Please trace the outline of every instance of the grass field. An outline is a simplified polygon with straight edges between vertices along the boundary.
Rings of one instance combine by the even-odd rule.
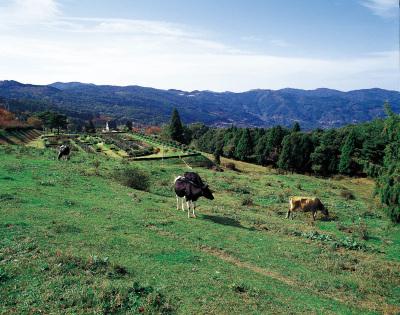
[[[0,314],[107,314],[114,313],[127,314],[377,314],[398,314],[400,310],[400,228],[391,224],[378,202],[372,197],[374,183],[367,179],[323,179],[293,174],[283,175],[264,168],[237,162],[238,171],[217,172],[204,168],[194,168],[215,192],[215,201],[200,199],[196,219],[188,219],[186,213],[177,211],[172,186],[174,177],[188,170],[181,160],[149,161],[134,161],[128,164],[148,173],[151,182],[149,191],[140,191],[120,185],[112,176],[114,168],[129,166],[126,162],[101,155],[74,152],[69,161],[57,161],[55,150],[18,146],[0,146]],[[320,214],[314,223],[309,213],[298,213],[293,221],[285,219],[289,195],[316,195],[330,210],[331,220],[324,220]],[[198,165],[199,157],[185,159],[189,165]]]

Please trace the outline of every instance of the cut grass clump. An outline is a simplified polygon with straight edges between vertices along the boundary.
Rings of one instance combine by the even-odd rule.
[[[113,175],[114,179],[121,184],[125,186],[139,190],[148,191],[150,186],[150,178],[148,174],[138,169],[127,166],[123,166],[125,167],[115,169]]]
[[[243,284],[234,284],[231,286],[233,291],[237,293],[245,293],[249,291],[249,287],[247,285]]]
[[[119,278],[129,274],[126,268],[120,265],[116,264],[111,264],[108,257],[99,257],[95,255],[91,256],[86,261],[85,259],[68,254],[57,253],[55,260],[53,265],[55,266],[53,270],[56,274],[65,275],[78,275],[83,273],[87,274],[107,276],[109,278]]]
[[[361,240],[369,240],[370,238],[369,231],[368,231],[366,223],[363,221],[361,222],[360,222],[357,228],[357,231]]]
[[[243,198],[241,203],[243,207],[244,206],[250,206],[254,204],[253,199],[249,196],[247,196]]]
[[[111,286],[102,292],[98,298],[97,304],[101,305],[101,314],[161,314],[166,315],[171,314],[175,314],[176,310],[163,294],[154,289],[150,286],[143,286],[136,282],[135,281],[131,287],[126,288]]]
[[[238,194],[250,194],[250,189],[248,187],[244,187],[236,186],[236,185],[228,189],[228,191],[234,192]]]
[[[5,282],[9,279],[10,279],[10,277],[4,269],[0,267],[0,283],[4,283]]]

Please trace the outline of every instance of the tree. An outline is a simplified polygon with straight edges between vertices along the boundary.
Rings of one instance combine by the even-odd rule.
[[[130,131],[132,131],[133,124],[132,121],[128,120],[126,123],[126,128]]]
[[[252,153],[253,147],[253,143],[249,128],[247,128],[242,131],[242,134],[238,141],[237,146],[234,153],[235,157],[239,160],[245,161],[249,159],[249,158]]]
[[[67,116],[65,115],[60,114],[56,114],[54,117],[54,119],[53,123],[55,128],[57,128],[57,134],[61,133],[60,132],[60,128],[65,129],[66,129],[67,125],[68,125]]]
[[[390,217],[393,222],[400,223],[400,115],[396,115],[391,109],[389,104],[385,102],[385,110],[388,117],[385,122],[385,135],[389,142],[385,148],[384,165],[381,174],[378,178],[377,183],[378,192],[382,202],[388,206],[388,212]]]
[[[220,141],[216,146],[216,147],[213,153],[215,163],[219,165],[221,164],[221,159],[220,161],[221,156],[223,153],[223,145]]]
[[[44,125],[46,128],[50,128],[52,130],[57,127],[57,131],[59,135],[60,128],[64,129],[68,126],[67,116],[65,115],[50,111],[46,111],[39,114],[38,113],[38,118],[42,120]]]
[[[311,155],[310,157],[312,164],[312,169],[315,173],[321,175],[326,176],[337,173],[338,164],[339,162],[338,157],[340,153],[339,149],[340,145],[340,139],[339,139],[336,131],[333,129],[322,134],[319,144]]]
[[[92,120],[89,120],[85,126],[85,131],[88,133],[95,133],[96,131],[94,124]]]
[[[339,172],[343,174],[351,175],[353,173],[354,169],[354,163],[352,159],[352,156],[354,152],[356,143],[356,136],[354,130],[355,129],[352,129],[347,136],[343,146],[341,150],[341,152],[339,164]]]
[[[169,135],[171,139],[182,143],[184,142],[184,131],[183,127],[178,110],[174,108],[172,113],[171,120],[169,126]]]
[[[288,133],[287,129],[282,128],[279,124],[278,126],[273,127],[268,135],[267,141],[263,155],[264,154],[266,162],[266,164],[269,164],[276,165],[277,161],[278,161],[280,152],[281,152],[283,139],[287,134]]]
[[[301,130],[300,125],[298,121],[296,121],[293,126],[291,130],[291,132],[300,132]]]
[[[283,144],[282,151],[279,157],[278,163],[278,167],[285,170],[300,172],[307,172],[311,170],[311,165],[310,156],[314,149],[314,147],[310,136],[311,135],[299,132],[294,132],[284,137],[282,144]]]

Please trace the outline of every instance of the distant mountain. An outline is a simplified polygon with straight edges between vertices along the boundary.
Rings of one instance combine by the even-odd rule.
[[[60,90],[65,90],[77,88],[88,86],[93,86],[95,85],[90,83],[72,82],[65,83],[61,82],[56,82],[49,85],[50,86],[56,88]]]
[[[267,127],[279,124],[289,126],[297,120],[304,129],[339,127],[348,124],[367,121],[384,116],[383,104],[387,99],[395,112],[400,112],[400,92],[380,89],[368,89],[345,92],[323,88],[311,90],[292,89],[288,88],[279,90],[253,90],[241,93],[226,92],[198,91],[165,90],[136,86],[117,86],[88,84],[77,82],[64,83],[58,82],[48,85],[36,85],[24,84],[14,81],[0,81],[0,96],[17,109],[42,110],[50,108],[64,112],[73,117],[84,119],[99,115],[107,115],[122,122],[127,119],[148,124],[156,124],[167,122],[174,107],[178,108],[184,123],[199,122],[216,126],[225,126],[233,124],[240,126],[261,127]]]

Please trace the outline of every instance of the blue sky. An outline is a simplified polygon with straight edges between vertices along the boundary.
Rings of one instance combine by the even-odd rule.
[[[310,89],[324,87],[346,90],[376,87],[399,90],[399,22],[397,0],[200,0],[95,0],[0,0],[0,41],[8,44],[0,46],[0,79],[12,79],[33,83],[44,84],[56,81],[80,81],[100,84],[137,85],[188,90],[199,89],[241,91],[259,88],[277,89],[289,87]]]

